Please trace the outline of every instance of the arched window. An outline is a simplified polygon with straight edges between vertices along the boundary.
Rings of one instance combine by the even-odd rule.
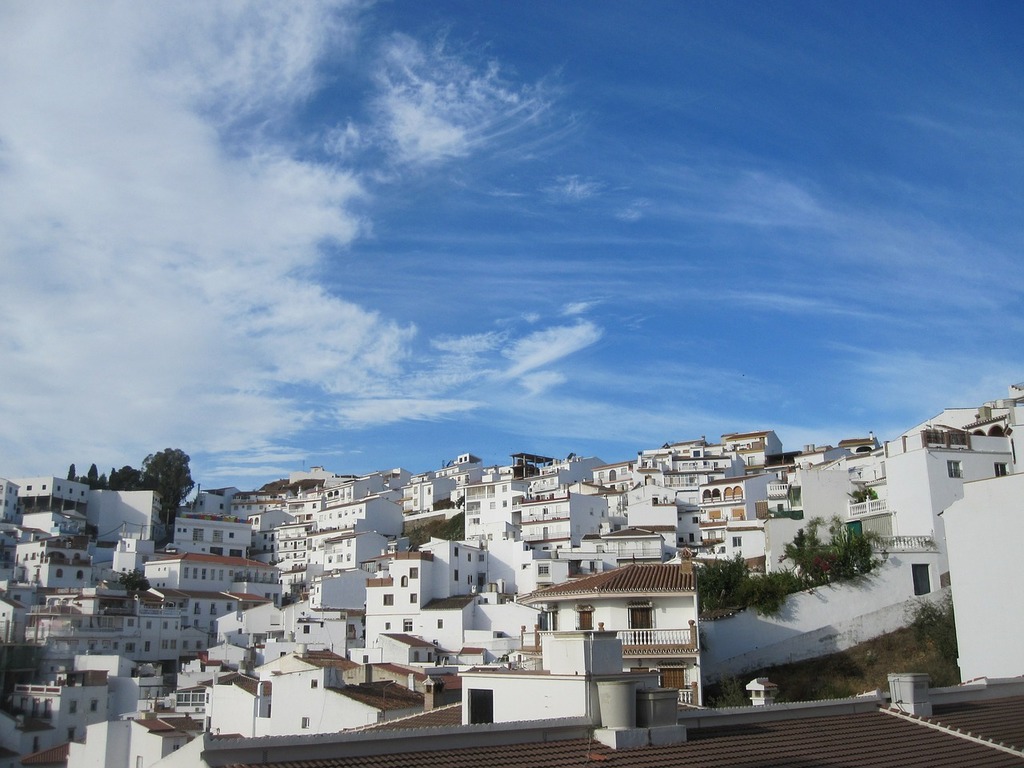
[[[55,573],[56,577],[61,578],[59,577],[63,577],[63,569],[59,568],[55,570]]]
[[[609,481],[615,482],[617,476],[616,471],[613,469],[609,471]]]
[[[705,489],[702,495],[702,500],[705,502],[711,502],[712,498],[711,490]]]
[[[407,575],[403,575],[401,578],[401,587],[408,587],[409,580]]]
[[[725,501],[731,501],[733,497],[733,488],[726,488],[723,495]]]
[[[84,573],[81,569],[76,572],[76,578],[79,579],[83,579],[84,577]]]
[[[717,501],[721,500],[722,496],[721,491],[716,487],[712,492],[712,500]]]
[[[989,430],[988,435],[991,436],[1003,436],[1004,432],[1003,427],[997,424],[992,426]]]
[[[743,497],[743,488],[738,486],[733,488],[733,499],[737,500],[741,500]]]

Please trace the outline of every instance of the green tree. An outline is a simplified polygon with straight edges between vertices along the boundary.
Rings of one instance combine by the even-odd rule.
[[[180,449],[168,448],[155,454],[151,454],[143,461],[141,469],[143,489],[157,491],[160,496],[160,520],[166,524],[172,524],[176,516],[178,507],[196,485],[191,476],[189,467],[190,457]]]
[[[117,470],[112,468],[108,480],[108,486],[110,490],[126,491],[143,490],[143,484],[142,471],[125,464],[121,469]]]
[[[90,467],[86,476],[85,480],[91,489],[99,489],[99,475],[97,466],[94,462]]]
[[[143,573],[137,569],[130,572],[123,572],[119,574],[118,581],[123,586],[130,592],[145,591],[150,588],[150,583]]]
[[[71,463],[68,471],[67,480],[72,481],[77,481],[76,467],[74,463]]]
[[[738,553],[733,558],[718,560],[712,563],[700,565],[697,573],[700,612],[730,607],[743,607],[741,593],[745,580],[749,577],[746,563]]]

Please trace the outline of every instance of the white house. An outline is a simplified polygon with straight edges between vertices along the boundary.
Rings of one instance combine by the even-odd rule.
[[[995,596],[1002,593],[1015,582],[1021,537],[1024,533],[1024,518],[1021,507],[1024,496],[1024,472],[1000,477],[963,483],[963,497],[950,504],[942,514],[945,528],[959,653],[959,665],[962,679],[966,681],[981,677],[1015,677],[1024,675],[1024,657],[1021,653],[1019,640],[1024,629],[1024,612],[1014,599],[994,601]]]
[[[246,558],[252,543],[253,530],[249,518],[194,512],[178,513],[174,525],[173,547],[177,552],[207,554],[240,558]]]
[[[154,527],[160,524],[160,495],[151,490],[125,491],[101,490],[89,490],[86,514],[89,524],[95,528],[97,541],[115,542],[124,535],[145,539],[153,538]]]
[[[543,627],[550,631],[567,630],[604,630],[615,633],[621,643],[623,669],[648,669],[658,673],[662,687],[678,689],[681,701],[701,703],[700,689],[697,587],[692,567],[688,561],[681,564],[635,564],[539,590],[520,599],[523,603],[540,607],[543,611]],[[522,650],[540,652],[548,635],[538,631],[535,635],[527,628]]]

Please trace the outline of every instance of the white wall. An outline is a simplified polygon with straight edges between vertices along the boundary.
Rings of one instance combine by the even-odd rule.
[[[928,563],[931,571],[932,585],[936,584],[936,553],[894,553],[878,568],[861,579],[817,588],[789,596],[779,615],[773,617],[761,616],[752,609],[746,609],[728,618],[701,622],[700,629],[705,641],[701,655],[702,675],[705,683],[760,667],[817,657],[841,650],[908,625],[908,606],[916,600],[941,598],[941,590],[915,599],[911,564]]]
[[[1024,675],[1024,656],[1021,652],[1020,638],[1024,632],[1024,608],[1011,594],[1019,573],[1020,543],[1024,534],[1024,518],[1021,514],[1021,503],[1024,498],[1024,473],[963,484],[964,497],[950,506],[944,514],[962,680],[969,680],[980,676],[1009,677]]]

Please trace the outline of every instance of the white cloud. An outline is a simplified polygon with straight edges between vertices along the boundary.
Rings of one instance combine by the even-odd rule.
[[[341,424],[348,427],[377,426],[406,420],[435,421],[476,408],[481,404],[475,401],[414,398],[369,398],[350,401],[338,409],[338,419]]]
[[[555,327],[535,332],[515,342],[503,351],[503,355],[511,361],[511,365],[503,372],[506,378],[515,378],[556,361],[591,345],[600,339],[602,332],[600,328],[591,322],[581,321],[574,325]]]
[[[565,202],[577,202],[591,198],[598,194],[604,187],[603,183],[593,180],[582,179],[577,175],[558,176],[553,183],[543,188],[543,191],[553,198]]]
[[[341,169],[299,160],[258,131],[239,131],[225,126],[306,95],[315,82],[314,64],[337,17],[312,3],[285,15],[275,5],[238,3],[229,7],[162,4],[5,6],[0,15],[0,199],[0,257],[5,265],[5,301],[0,303],[0,349],[7,372],[0,397],[1,453],[37,462],[73,452],[117,464],[169,443],[195,451],[221,451],[271,435],[289,435],[309,423],[308,408],[294,386],[345,396],[362,394],[377,379],[397,372],[416,329],[399,325],[320,289],[315,277],[323,242],[350,243],[365,225],[349,208],[364,195],[358,179]]]
[[[563,308],[561,314],[564,316],[574,316],[583,314],[598,305],[601,302],[595,301],[578,301],[567,304]]]
[[[540,86],[530,88],[509,84],[495,62],[475,67],[447,50],[443,40],[428,48],[406,35],[394,35],[385,47],[377,77],[380,94],[375,103],[378,126],[397,161],[414,165],[426,165],[469,154],[473,150],[521,128],[534,120],[547,109],[546,99]]]

